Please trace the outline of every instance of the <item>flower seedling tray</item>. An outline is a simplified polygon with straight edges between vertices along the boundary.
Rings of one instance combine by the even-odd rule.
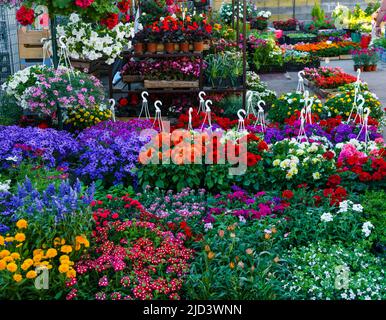
[[[144,87],[147,89],[168,89],[189,88],[198,88],[199,86],[199,82],[198,80],[194,81],[188,81],[168,80],[144,80]]]

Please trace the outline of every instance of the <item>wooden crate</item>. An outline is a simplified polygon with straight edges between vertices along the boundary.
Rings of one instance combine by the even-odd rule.
[[[199,81],[182,81],[154,80],[144,80],[144,87],[147,89],[171,89],[176,88],[174,89],[191,88],[198,88],[199,86]]]
[[[144,76],[140,75],[123,75],[123,79],[122,77],[124,83],[131,83],[140,82],[144,81]]]
[[[50,38],[50,33],[48,29],[38,30],[27,30],[24,26],[18,30],[19,54],[20,59],[43,59],[43,45],[41,42],[41,38]],[[46,52],[46,58],[48,55]]]

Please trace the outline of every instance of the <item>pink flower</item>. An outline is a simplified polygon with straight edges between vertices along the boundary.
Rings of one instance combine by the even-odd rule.
[[[86,8],[90,6],[94,1],[95,0],[75,0],[75,5],[76,5],[81,8]]]

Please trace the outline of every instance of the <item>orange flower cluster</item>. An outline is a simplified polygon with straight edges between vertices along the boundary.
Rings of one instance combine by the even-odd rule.
[[[317,52],[329,49],[341,49],[349,47],[353,47],[354,48],[358,47],[358,44],[350,41],[341,41],[339,42],[320,42],[316,43],[296,44],[294,47],[295,50],[313,53],[317,53]]]

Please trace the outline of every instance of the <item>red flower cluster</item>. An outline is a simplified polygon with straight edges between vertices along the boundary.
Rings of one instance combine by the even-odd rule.
[[[120,12],[124,14],[128,12],[130,8],[130,0],[123,0],[119,2],[118,2],[117,6]]]
[[[34,22],[35,18],[35,13],[33,9],[25,7],[26,6],[21,6],[18,10],[16,14],[16,18],[19,23],[24,26],[30,25]]]
[[[284,190],[282,193],[282,197],[289,200],[293,198],[294,194],[291,190]]]
[[[329,198],[330,200],[330,205],[337,205],[341,202],[346,199],[347,195],[348,195],[346,189],[340,186],[335,187],[337,188],[332,188],[324,189],[323,193],[324,197]]]
[[[315,79],[315,82],[318,87],[325,89],[332,89],[337,88],[346,84],[348,84],[352,83],[356,81],[356,77],[353,76],[345,73],[340,73],[342,74],[338,74],[331,76],[322,76]]]
[[[75,0],[75,5],[79,7],[85,9],[83,8],[88,8],[95,0]]]
[[[106,18],[102,19],[101,19],[100,23],[105,26],[109,29],[111,30],[112,29],[117,25],[118,25],[119,21],[119,15],[115,13],[110,13]]]

